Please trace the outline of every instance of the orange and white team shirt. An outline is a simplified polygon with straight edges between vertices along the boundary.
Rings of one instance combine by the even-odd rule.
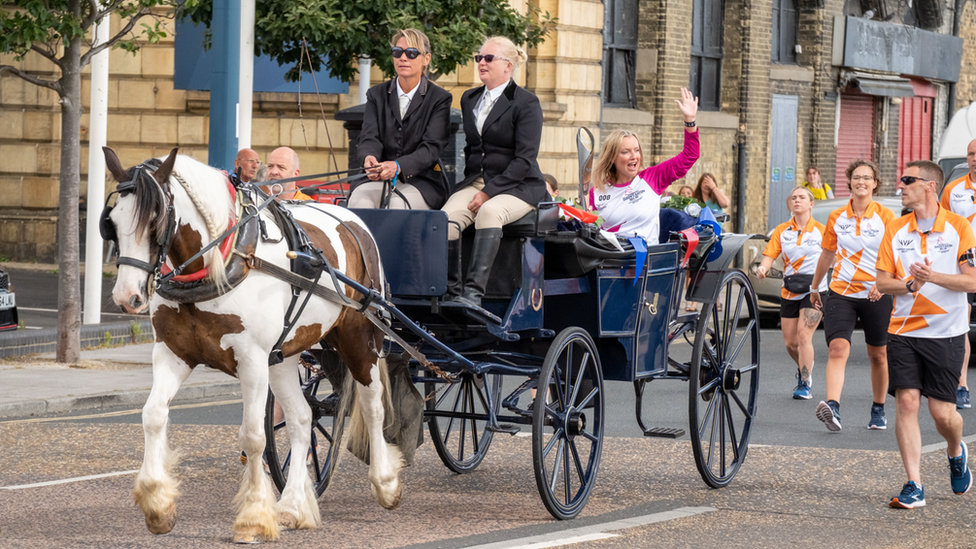
[[[806,274],[813,275],[821,253],[825,230],[825,226],[811,217],[806,226],[801,229],[792,217],[789,221],[777,226],[770,237],[770,241],[764,251],[764,255],[775,259],[782,254],[784,262],[784,276],[789,276],[795,274]],[[781,298],[788,300],[799,300],[810,292],[796,293],[789,292],[784,286],[781,290]],[[821,282],[820,291],[826,291],[826,280]]]
[[[956,214],[966,218],[974,228],[976,230],[976,188],[970,180],[968,171],[966,174],[946,184],[943,191],[941,199],[941,206]]]
[[[964,253],[976,246],[976,238],[968,221],[964,218],[940,207],[931,231],[924,233],[919,232],[914,212],[888,223],[878,257],[877,270],[891,273],[895,278],[906,282],[913,278],[908,273],[910,265],[917,262],[923,263],[927,257],[931,262],[933,271],[945,274],[961,274],[960,265],[965,262]],[[917,293],[894,296],[894,305],[889,326],[889,333],[921,338],[946,338],[961,335],[969,331],[968,313],[965,293],[952,291],[935,284],[927,283]]]
[[[830,286],[832,292],[854,298],[866,298],[876,279],[876,266],[878,251],[885,233],[885,226],[896,218],[890,209],[872,201],[861,218],[855,215],[851,203],[832,212],[827,220],[823,246],[824,250],[837,252],[835,265]]]

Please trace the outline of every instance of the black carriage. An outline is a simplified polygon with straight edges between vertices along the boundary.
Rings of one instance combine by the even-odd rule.
[[[559,231],[557,204],[543,204],[537,211],[506,227],[481,310],[447,302],[447,215],[440,211],[356,210],[378,240],[392,298],[379,304],[387,312],[396,338],[390,353],[411,349],[410,372],[424,399],[424,416],[433,445],[446,466],[458,473],[470,472],[482,462],[495,435],[531,427],[535,475],[542,500],[554,518],[570,519],[583,509],[595,482],[603,444],[605,380],[633,382],[638,423],[647,436],[679,437],[682,429],[645,427],[641,404],[646,384],[653,380],[687,380],[690,437],[696,466],[707,485],[718,488],[730,483],[745,459],[757,404],[760,358],[758,313],[754,292],[746,276],[731,264],[749,235],[704,233],[698,242],[676,235],[667,243],[649,246],[643,259],[631,249],[617,249],[589,230]],[[302,370],[302,384],[314,415],[312,447],[306,457],[319,495],[327,487],[335,464],[343,423],[336,388],[342,386],[342,371],[334,354],[325,349]],[[282,489],[290,457],[284,422],[275,420],[273,396],[268,401],[266,458],[276,484]],[[701,305],[701,312],[678,314],[681,296]],[[503,393],[502,379],[508,375],[512,381]]]

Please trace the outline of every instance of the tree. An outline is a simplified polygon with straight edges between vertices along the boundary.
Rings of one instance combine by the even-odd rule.
[[[283,65],[293,65],[286,77],[296,81],[299,77],[298,66],[305,72],[318,71],[324,64],[332,76],[346,82],[352,81],[358,72],[352,60],[366,55],[375,61],[387,76],[394,75],[389,40],[398,29],[415,28],[423,30],[429,36],[433,53],[431,67],[433,73],[447,73],[470,61],[487,35],[501,35],[531,47],[540,44],[555,20],[532,5],[525,16],[512,9],[505,0],[373,0],[366,2],[343,0],[256,0],[255,17],[255,47],[258,53],[268,55]],[[195,22],[209,25],[212,15],[212,0],[200,0],[196,5],[186,10],[186,15]],[[311,63],[301,63],[303,38],[307,40]]]
[[[61,131],[59,209],[57,234],[59,271],[58,304],[59,317],[56,358],[58,362],[76,364],[80,361],[81,296],[80,289],[79,237],[80,161],[81,71],[97,53],[114,46],[133,51],[138,48],[133,30],[143,17],[153,18],[152,9],[157,6],[174,4],[172,0],[57,0],[15,0],[4,2],[0,14],[0,52],[14,55],[19,62],[31,51],[50,62],[58,76],[48,77],[25,72],[13,66],[0,64],[0,76],[9,73],[35,85],[53,90],[58,94],[61,107]],[[85,35],[97,22],[113,14],[119,14],[125,23],[115,35],[95,48]],[[160,23],[157,19],[153,25],[143,23],[141,34],[151,43],[166,35],[159,30]],[[90,265],[89,276],[100,276],[100,267]]]

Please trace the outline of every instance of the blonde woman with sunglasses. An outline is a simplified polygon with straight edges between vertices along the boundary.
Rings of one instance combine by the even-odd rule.
[[[357,146],[357,155],[362,166],[367,169],[368,181],[353,185],[348,204],[350,208],[379,208],[384,191],[390,193],[389,207],[393,209],[438,209],[445,203],[450,191],[449,183],[438,161],[449,140],[451,94],[428,80],[426,75],[431,59],[430,39],[416,28],[397,31],[391,42],[393,63],[397,77],[368,89],[362,131]],[[386,181],[390,181],[393,187],[387,190]]]

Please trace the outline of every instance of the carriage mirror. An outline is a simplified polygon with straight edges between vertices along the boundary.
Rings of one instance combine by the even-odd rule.
[[[590,186],[593,158],[593,153],[595,146],[595,140],[593,135],[587,127],[581,126],[577,133],[577,144],[579,168],[579,195],[580,203],[585,210],[586,208],[586,193]]]

